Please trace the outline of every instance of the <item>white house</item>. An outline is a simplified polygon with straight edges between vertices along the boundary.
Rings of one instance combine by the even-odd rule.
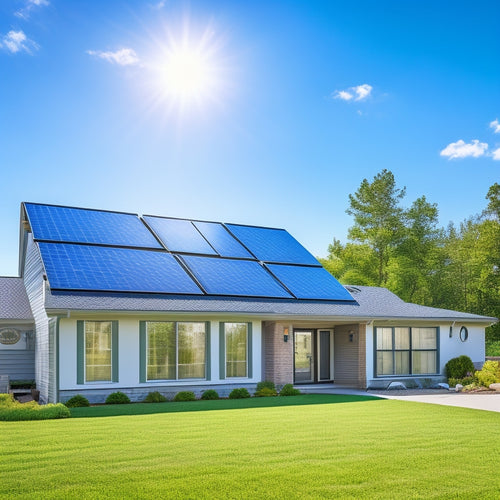
[[[497,320],[493,318],[406,303],[385,288],[340,285],[307,250],[282,229],[246,226],[26,203],[21,204],[20,277],[0,279],[0,371],[13,379],[35,377],[42,401],[64,401],[76,394],[83,394],[92,402],[102,402],[109,393],[119,390],[128,394],[132,400],[141,400],[150,390],[172,395],[181,390],[201,391],[213,387],[223,396],[235,387],[253,388],[260,380],[271,380],[278,384],[339,384],[357,387],[385,387],[393,380],[420,385],[444,380],[444,366],[449,359],[465,353],[478,365],[485,359],[484,329]]]

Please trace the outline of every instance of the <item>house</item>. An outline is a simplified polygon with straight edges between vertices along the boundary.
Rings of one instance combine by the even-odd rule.
[[[64,401],[79,393],[93,402],[103,402],[108,394],[119,390],[128,394],[132,400],[141,400],[150,390],[172,395],[183,389],[198,393],[212,387],[224,396],[234,387],[254,388],[259,380],[271,380],[278,384],[332,383],[359,387],[385,387],[392,381],[443,381],[446,361],[464,353],[480,365],[485,359],[484,330],[497,319],[406,303],[385,288],[340,285],[301,244],[283,229],[258,227],[162,217],[30,203],[21,204],[19,277],[0,278],[0,371],[13,379],[34,377],[43,402]]]

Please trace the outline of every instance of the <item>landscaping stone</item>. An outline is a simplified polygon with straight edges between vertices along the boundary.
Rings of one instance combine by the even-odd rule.
[[[463,385],[461,384],[456,384],[455,389],[456,392],[458,392],[462,391],[463,387]]]
[[[493,383],[489,385],[489,389],[495,390],[496,392],[500,392],[500,383]]]
[[[388,385],[387,390],[393,390],[402,389],[406,390],[407,388],[404,383],[395,381],[393,381]]]
[[[437,386],[437,388],[440,388],[449,390],[449,384],[445,383],[438,383]]]

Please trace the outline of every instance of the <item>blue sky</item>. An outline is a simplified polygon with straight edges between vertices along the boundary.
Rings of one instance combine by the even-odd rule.
[[[345,242],[352,219],[345,213],[349,198],[364,178],[370,179],[384,168],[392,170],[400,187],[407,186],[406,205],[421,195],[438,204],[442,226],[480,212],[486,205],[485,195],[490,185],[500,180],[500,44],[498,37],[499,1],[366,1],[346,2],[124,1],[2,0],[0,8],[0,276],[17,274],[19,209],[21,201],[29,201],[279,227],[285,227],[315,255],[324,256],[333,237]],[[164,72],[165,64],[179,48],[196,47],[205,62],[203,84],[191,95],[172,93],[172,71]]]

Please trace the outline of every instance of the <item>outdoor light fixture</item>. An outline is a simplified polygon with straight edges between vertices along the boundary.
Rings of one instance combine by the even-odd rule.
[[[284,328],[284,333],[283,338],[284,342],[288,342],[289,334],[289,330],[288,328]]]
[[[353,330],[349,330],[348,332],[349,336],[349,342],[353,342],[354,336],[354,332]]]

